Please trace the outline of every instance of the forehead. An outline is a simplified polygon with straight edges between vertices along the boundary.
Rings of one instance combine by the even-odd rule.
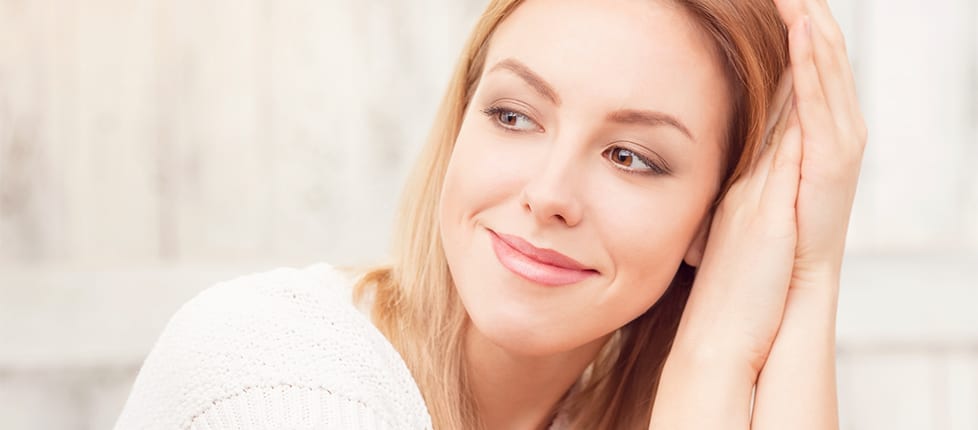
[[[514,58],[525,64],[554,87],[563,103],[571,107],[584,104],[594,109],[611,110],[622,108],[662,110],[684,118],[694,128],[709,127],[710,117],[725,117],[728,103],[717,103],[728,100],[727,82],[714,43],[692,16],[673,2],[662,0],[527,0],[499,25],[492,37],[486,57],[486,72],[503,59]]]

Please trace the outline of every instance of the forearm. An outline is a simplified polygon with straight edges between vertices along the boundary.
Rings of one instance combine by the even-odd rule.
[[[838,280],[828,280],[819,285],[813,285],[789,290],[788,303],[782,324],[767,360],[759,375],[757,383],[751,430],[759,430],[791,428],[801,430],[833,430],[838,428],[838,417],[835,354],[835,326],[838,284]]]
[[[748,366],[721,354],[719,349],[709,349],[683,342],[677,335],[677,342],[665,363],[656,394],[650,429],[657,430],[704,429],[708,430],[749,429],[749,413],[754,377]]]

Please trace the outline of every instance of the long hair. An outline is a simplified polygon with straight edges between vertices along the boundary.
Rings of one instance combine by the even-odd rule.
[[[453,284],[439,234],[438,209],[441,188],[461,122],[483,71],[487,48],[494,30],[523,0],[491,0],[468,40],[438,111],[427,142],[406,185],[395,230],[392,264],[368,271],[356,284],[354,300],[372,299],[371,318],[399,352],[415,378],[437,429],[478,429],[483,427],[468,382],[463,353],[463,334],[469,319]],[[714,40],[733,92],[733,112],[725,144],[726,176],[717,200],[748,167],[761,147],[768,106],[787,61],[787,33],[771,0],[676,0]],[[647,311],[615,332],[582,377],[578,389],[561,402],[575,428],[626,429],[647,428],[661,368],[669,351],[696,271],[683,263],[663,296]]]

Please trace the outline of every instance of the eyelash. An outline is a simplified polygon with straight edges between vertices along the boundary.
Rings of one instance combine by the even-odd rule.
[[[519,111],[498,106],[489,106],[481,111],[492,120],[493,120],[494,124],[506,131],[511,132],[519,133],[524,131],[511,128],[502,124],[498,118],[501,113],[512,113],[536,125],[536,122],[532,120],[529,116],[524,113]],[[536,126],[540,129],[539,125]]]
[[[615,167],[629,174],[659,176],[661,176],[670,174],[670,170],[661,163],[657,163],[642,155],[630,149],[619,146],[613,146],[604,151],[602,155],[609,159]],[[610,154],[613,150],[623,150],[628,152],[644,164],[649,167],[650,170],[646,171],[642,170],[630,169],[621,166],[612,160]]]
[[[609,159],[616,168],[626,173],[630,174],[648,176],[657,176],[668,175],[670,172],[669,168],[655,162],[633,150],[619,146],[614,146],[605,150],[602,154],[605,158]],[[498,116],[503,113],[512,113],[526,120],[536,124],[529,116],[517,110],[505,108],[498,106],[490,106],[480,111],[490,118],[496,126],[507,132],[516,133],[523,133],[524,131],[514,129],[504,125],[499,121]],[[630,169],[623,167],[611,160],[610,153],[617,149],[627,151],[644,164],[651,169],[648,171]]]

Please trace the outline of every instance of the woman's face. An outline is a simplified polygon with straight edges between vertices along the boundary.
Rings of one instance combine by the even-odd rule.
[[[456,288],[476,329],[497,345],[520,355],[543,355],[569,351],[602,338],[643,313],[662,296],[684,258],[696,254],[694,247],[721,181],[723,139],[727,131],[731,102],[725,75],[712,41],[682,9],[667,2],[643,0],[528,0],[499,25],[489,45],[483,75],[464,116],[445,179],[440,202],[440,230]]]

